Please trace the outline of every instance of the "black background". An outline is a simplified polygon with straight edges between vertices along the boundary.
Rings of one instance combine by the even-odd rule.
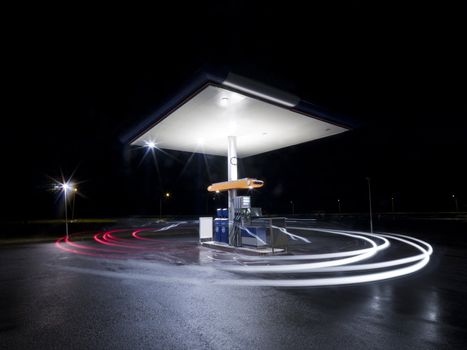
[[[173,197],[164,203],[164,212],[175,214],[199,214],[209,212],[219,205],[204,189],[212,182],[226,179],[225,158],[195,155],[181,173],[191,154],[169,152],[179,160],[158,153],[159,173],[151,157],[142,158],[145,152],[133,151],[128,158],[118,137],[168,98],[203,64],[226,64],[235,72],[294,93],[306,100],[358,120],[362,127],[345,134],[244,159],[240,163],[240,174],[265,180],[266,186],[253,194],[253,201],[268,213],[288,213],[294,201],[296,212],[337,211],[337,199],[341,200],[343,211],[364,211],[367,207],[367,175],[372,178],[375,211],[390,211],[393,195],[397,211],[454,211],[453,193],[457,196],[460,209],[467,209],[466,161],[467,139],[465,72],[465,8],[442,3],[410,5],[393,2],[329,2],[304,4],[238,1],[161,5],[137,9],[75,5],[68,8],[40,5],[7,9],[2,38],[3,103],[1,147],[2,203],[1,217],[5,219],[50,218],[60,214],[60,203],[50,189],[50,177],[60,178],[60,170],[67,177],[74,173],[81,194],[76,201],[77,216],[155,215],[159,213],[159,196],[167,190]]]

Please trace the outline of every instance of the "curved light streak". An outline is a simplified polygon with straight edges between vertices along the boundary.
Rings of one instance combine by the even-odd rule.
[[[287,231],[287,229],[283,227],[280,227],[272,225],[272,227],[277,229],[293,239],[293,240],[297,240],[298,239],[303,241],[306,243],[312,243],[307,238],[297,235],[291,233]]]
[[[305,287],[352,284],[362,283],[387,279],[401,276],[413,273],[423,268],[429,262],[433,249],[429,244],[421,240],[405,235],[379,234],[380,236],[396,240],[413,247],[423,253],[422,254],[402,259],[398,259],[390,261],[370,264],[343,266],[323,268],[319,268],[312,271],[304,269],[293,269],[283,270],[290,273],[305,272],[336,272],[362,270],[373,269],[406,264],[415,261],[419,261],[414,264],[400,268],[376,273],[361,274],[352,276],[317,278],[303,279],[273,279],[269,280],[263,279],[239,279],[235,285],[250,286],[298,287]],[[248,266],[259,273],[261,267],[268,268],[272,266]],[[236,272],[250,272],[244,269],[242,270],[236,270]],[[423,244],[426,248],[416,243]],[[224,284],[221,280],[220,284]]]
[[[409,257],[379,262],[364,264],[353,265],[332,267],[321,268],[313,270],[312,272],[338,272],[349,271],[370,270],[390,267],[400,265],[406,264],[424,259],[427,255],[430,256],[433,251],[432,247],[427,243],[423,241],[407,236],[393,234],[391,235],[380,234],[382,236],[399,241],[412,246],[423,253]],[[400,238],[395,236],[402,236],[410,239],[415,240],[424,245],[427,246],[427,250],[414,243],[409,241],[410,240]],[[302,272],[301,270],[296,272]],[[310,272],[308,271],[302,271],[305,272]]]
[[[285,279],[272,280],[250,279],[245,279],[235,280],[235,282],[229,281],[218,281],[214,284],[233,284],[238,286],[287,287],[303,287],[326,286],[354,284],[378,281],[402,276],[413,273],[423,268],[430,261],[429,256],[426,256],[423,260],[413,265],[398,269],[378,273],[341,277],[320,278],[304,279]]]
[[[247,227],[243,226],[241,226],[241,229],[245,230],[247,234],[248,234],[253,237],[259,241],[263,244],[266,245],[267,243],[257,235],[251,232]]]
[[[134,230],[131,237],[135,238],[152,241],[153,245],[144,244],[142,246],[140,241],[113,236],[114,233],[127,233],[130,229],[119,229],[101,232],[99,232],[93,235],[93,241],[105,246],[105,248],[92,246],[85,244],[72,241],[72,237],[61,237],[55,242],[55,246],[60,249],[69,253],[94,257],[115,259],[128,258],[138,258],[142,256],[141,253],[156,251],[157,252],[159,245],[154,245],[158,243],[157,240],[151,239],[147,239],[140,237],[135,237],[135,234],[144,231],[151,231],[156,230],[153,228],[144,228],[142,229]],[[163,231],[177,226],[185,222],[181,222],[163,227],[157,231]]]
[[[257,273],[266,274],[259,278],[230,278],[210,279],[209,283],[220,285],[277,287],[307,287],[355,284],[382,280],[411,274],[423,268],[429,262],[433,249],[431,245],[424,241],[407,235],[387,233],[378,233],[305,227],[288,227],[289,230],[303,230],[323,232],[358,239],[371,246],[367,248],[341,252],[330,252],[318,254],[306,254],[283,256],[263,256],[249,257],[242,255],[223,252],[225,258],[221,261],[213,257],[208,265],[191,266],[190,269],[198,269],[205,271],[214,267],[219,269],[237,273]],[[179,222],[158,229],[146,228],[134,230],[124,229],[113,230],[96,233],[93,238],[95,242],[105,245],[105,247],[97,247],[87,244],[73,241],[69,238],[62,237],[54,243],[58,248],[69,253],[93,257],[114,259],[143,258],[147,252],[155,253],[162,252],[165,248],[161,240],[142,237],[137,234],[143,231],[151,231],[156,232],[169,230],[183,223]],[[355,264],[377,256],[379,252],[390,247],[390,241],[397,243],[397,247],[401,244],[417,251],[417,254],[395,259]],[[318,277],[323,273],[339,273],[341,276],[334,276]],[[195,279],[187,276],[186,283],[199,283],[199,279]],[[308,278],[296,278],[293,274],[309,274]],[[120,237],[117,233],[129,235],[129,238]],[[280,277],[267,275],[276,272]],[[179,281],[184,279],[176,278],[172,281]],[[243,264],[227,266],[225,264]],[[324,261],[308,261],[320,259]],[[384,271],[373,272],[379,269]],[[299,236],[289,232],[290,235]]]
[[[242,259],[244,260],[308,260],[331,259],[352,256],[363,254],[372,251],[379,251],[388,248],[390,245],[389,241],[385,238],[374,234],[360,232],[348,233],[354,231],[343,231],[311,228],[295,227],[289,227],[289,229],[295,229],[315,231],[324,232],[333,234],[346,236],[366,241],[370,243],[373,247],[361,249],[341,252],[312,254],[266,256],[258,256],[256,257],[246,256]],[[372,240],[366,237],[362,237],[366,235],[378,239],[384,243],[378,245],[378,244]]]

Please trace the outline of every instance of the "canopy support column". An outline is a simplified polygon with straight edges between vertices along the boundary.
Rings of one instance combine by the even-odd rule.
[[[228,175],[228,181],[236,180],[238,179],[237,158],[237,153],[236,136],[228,136],[228,155],[227,159]],[[235,211],[234,204],[234,199],[236,196],[236,190],[228,190],[228,203],[229,237],[229,245],[236,245],[234,234],[233,230],[232,230],[234,222]]]

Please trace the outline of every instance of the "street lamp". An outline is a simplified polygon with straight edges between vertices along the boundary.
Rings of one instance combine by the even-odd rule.
[[[366,178],[368,182],[368,186],[369,204],[369,209],[370,227],[370,232],[373,233],[373,228],[372,211],[372,201],[371,190],[371,186],[370,181],[371,181],[370,177],[366,177]]]
[[[73,222],[74,218],[75,204],[76,195],[78,191],[77,187],[74,187],[73,189],[73,193],[72,210],[72,214],[71,219]]]
[[[395,210],[394,200],[395,200],[394,196],[395,195],[391,196],[391,209],[393,213]]]
[[[338,206],[338,210],[340,214],[341,212],[341,203],[340,199],[337,199]]]
[[[68,192],[73,191],[73,187],[71,183],[69,182],[64,182],[59,185],[59,187],[64,194],[64,199],[65,215],[65,219],[66,237],[67,241],[69,237],[68,223],[67,206],[67,201],[68,197],[67,196]]]
[[[162,217],[162,201],[163,197],[161,195],[160,198],[160,204],[159,202],[160,206],[160,220]],[[164,197],[168,199],[169,197],[170,199],[171,194],[168,192],[167,191],[164,195]]]
[[[292,209],[292,215],[294,215],[294,203],[295,202],[291,201],[290,202]]]
[[[454,193],[452,196],[452,197],[454,201],[456,210],[456,212],[459,211],[458,202],[458,200],[456,196],[455,195]]]

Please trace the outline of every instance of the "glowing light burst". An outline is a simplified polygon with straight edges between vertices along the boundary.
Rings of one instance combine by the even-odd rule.
[[[288,227],[282,231],[292,239],[303,241],[305,245],[313,246],[313,242],[298,234],[304,231],[314,231],[326,235],[356,240],[365,246],[359,249],[340,251],[332,251],[309,254],[262,256],[248,256],[237,253],[221,252],[204,248],[208,256],[207,263],[188,267],[185,278],[174,277],[172,282],[199,283],[199,279],[190,276],[190,271],[198,270],[202,272],[211,271],[212,267],[239,275],[249,275],[249,277],[234,277],[210,278],[210,283],[217,285],[280,287],[307,287],[355,284],[385,280],[414,273],[427,265],[433,252],[431,245],[422,240],[405,235],[390,233],[374,233],[355,231],[304,227]],[[176,222],[159,228],[121,229],[96,233],[91,241],[77,241],[64,237],[57,240],[56,246],[65,252],[99,258],[122,259],[144,259],[146,253],[163,254],[166,250],[163,240],[157,237],[158,232],[171,230],[189,222]],[[148,279],[157,279],[158,277],[143,274],[137,278]],[[398,250],[397,258],[389,258],[391,251]],[[174,251],[181,249],[176,243],[173,247]],[[382,250],[387,250],[388,254],[380,255]],[[194,242],[193,247],[198,246]],[[401,257],[401,253],[407,254]]]
[[[51,186],[49,190],[58,194],[61,196],[57,196],[57,200],[63,195],[67,201],[71,198],[75,198],[75,195],[86,198],[79,190],[78,192],[78,186],[83,182],[78,182],[73,179],[76,169],[75,169],[67,180],[62,172],[60,180],[49,176],[47,176],[51,182]]]
[[[145,141],[145,146],[149,148],[149,149],[153,149],[157,147],[157,146],[156,142],[152,141]]]
[[[154,165],[155,165],[159,180],[160,183],[161,179],[161,178],[157,153],[165,155],[169,157],[178,162],[180,162],[180,160],[176,157],[160,148],[159,147],[159,143],[154,140],[151,139],[145,140],[143,145],[137,148],[138,149],[144,148],[146,150],[145,151],[138,164],[139,168],[143,163],[148,155],[151,155]]]
[[[77,189],[75,184],[71,179],[67,180],[63,179],[61,182],[55,179],[52,179],[53,181],[52,191],[56,191],[61,192],[67,194],[71,192],[77,192]]]

